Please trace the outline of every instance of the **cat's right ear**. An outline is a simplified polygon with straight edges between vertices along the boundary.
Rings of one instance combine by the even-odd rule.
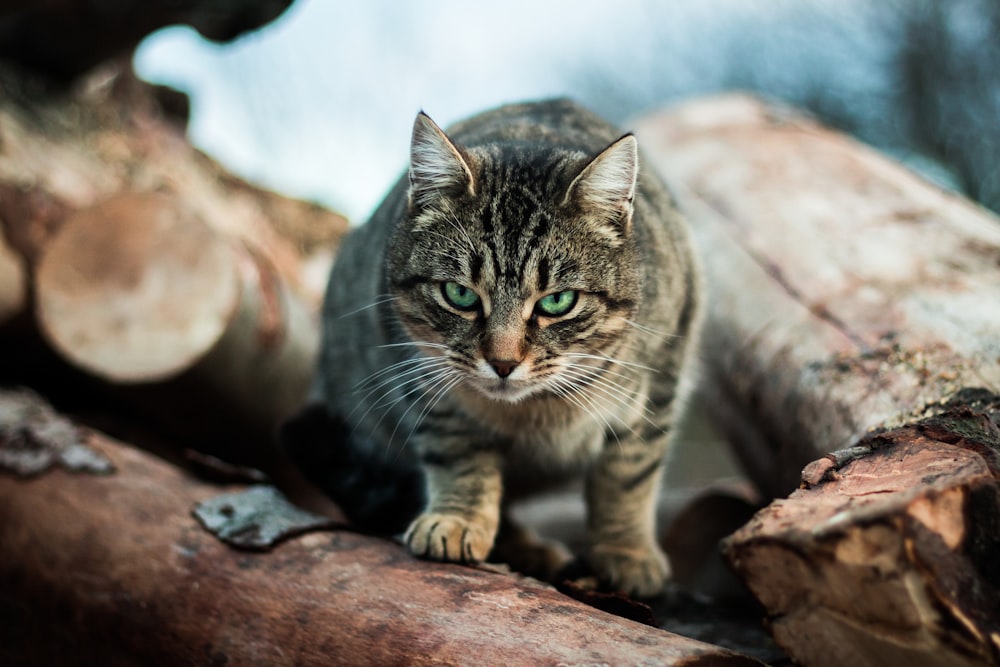
[[[440,196],[454,196],[466,193],[475,195],[475,185],[472,171],[466,158],[434,121],[421,111],[417,116],[414,123],[411,142],[409,176],[409,202],[411,208],[422,208]]]

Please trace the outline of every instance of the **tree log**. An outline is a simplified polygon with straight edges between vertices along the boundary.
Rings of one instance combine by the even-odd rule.
[[[1000,225],[995,217],[957,196],[938,189],[871,150],[785,110],[736,96],[689,104],[642,121],[638,136],[672,184],[694,227],[708,277],[710,297],[705,329],[705,372],[711,406],[755,483],[774,496],[786,495],[801,478],[803,488],[764,510],[726,542],[727,556],[766,608],[775,639],[802,665],[1000,665],[1000,582],[994,568],[1000,560],[1000,404],[995,393],[1000,385]]]
[[[69,360],[101,378],[118,383],[155,382],[192,370],[241,409],[247,421],[269,429],[297,409],[304,399],[311,379],[318,344],[317,321],[283,284],[272,267],[251,254],[247,248],[225,239],[174,198],[158,194],[121,194],[70,216],[44,249],[35,271],[37,313],[42,330],[51,344]]]
[[[270,665],[447,664],[557,665],[563,664],[753,665],[760,663],[732,652],[600,612],[532,581],[499,572],[416,560],[397,544],[344,531],[314,533],[286,541],[267,554],[235,551],[202,529],[191,513],[195,505],[219,493],[221,488],[199,482],[159,460],[94,432],[81,430],[82,442],[111,461],[116,472],[101,476],[54,470],[27,481],[0,470],[0,637],[0,662],[22,665],[74,664],[135,665],[265,664]],[[24,402],[24,394],[0,393],[0,418]],[[8,423],[7,433],[23,432]]]
[[[709,306],[704,331],[705,380],[714,399],[709,401],[755,483],[771,497],[784,496],[796,487],[802,466],[832,451],[850,447],[874,427],[906,424],[927,405],[946,400],[963,387],[984,387],[1000,393],[1000,223],[994,215],[960,197],[932,185],[872,149],[783,109],[738,96],[703,100],[642,120],[638,135],[656,167],[668,178],[690,219],[707,274]]]
[[[939,667],[968,667],[1000,664],[1000,577],[995,573],[1000,551],[1000,398],[989,394],[974,411],[963,405],[913,424],[872,434],[851,451],[821,459],[805,467],[802,487],[785,500],[777,500],[725,541],[725,556],[767,609],[774,638],[800,664],[808,666],[840,666],[925,665]]]
[[[0,100],[0,218],[6,240],[32,266],[66,218],[120,193],[159,193],[181,199],[202,221],[226,237],[235,240],[269,263],[289,288],[313,308],[318,308],[325,283],[309,279],[302,269],[303,259],[319,251],[326,257],[347,230],[347,219],[309,203],[298,201],[259,188],[235,177],[188,143],[182,126],[164,114],[151,87],[137,80],[126,62],[114,62],[82,81],[73,95],[39,95],[32,77],[0,66],[0,88],[6,92]]]
[[[89,396],[101,393],[155,418],[172,433],[222,456],[253,451],[243,462],[263,466],[272,428],[303,397],[317,340],[315,322],[332,253],[348,225],[344,218],[317,206],[272,193],[238,179],[192,147],[177,122],[163,113],[151,88],[135,79],[126,63],[114,63],[80,82],[72,94],[40,95],[34,78],[0,67],[0,227],[27,279],[25,311],[38,314],[38,325],[29,317],[16,318],[0,330],[0,349],[20,351],[0,358],[0,375],[49,391]],[[69,360],[108,382],[93,382],[60,363],[40,341],[41,333]],[[121,393],[113,382],[142,382]]]

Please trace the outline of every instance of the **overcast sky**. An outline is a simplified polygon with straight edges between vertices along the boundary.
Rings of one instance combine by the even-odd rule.
[[[859,24],[871,23],[872,5],[864,0],[598,0],[517,0],[487,5],[464,0],[332,2],[328,0],[298,0],[279,21],[230,45],[213,45],[186,28],[166,29],[148,39],[137,52],[136,69],[142,77],[187,91],[192,98],[191,139],[236,172],[266,186],[323,203],[362,221],[405,167],[410,125],[421,108],[443,125],[475,112],[505,102],[560,95],[573,96],[618,122],[665,101],[736,86],[751,86],[792,99],[817,95],[808,85],[821,87],[825,96],[878,98],[892,56],[886,39],[869,39]],[[873,118],[886,116],[876,103]]]

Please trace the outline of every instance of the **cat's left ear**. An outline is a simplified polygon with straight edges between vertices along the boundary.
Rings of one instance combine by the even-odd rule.
[[[472,171],[463,154],[432,119],[421,111],[414,121],[411,143],[409,177],[410,186],[409,195],[410,206],[420,208],[433,201],[436,197],[458,195],[464,192],[475,195],[475,186]]]
[[[637,142],[633,134],[626,134],[603,151],[588,164],[574,180],[567,191],[566,202],[575,204],[596,218],[600,226],[597,231],[619,240],[630,233],[634,199],[638,175],[638,155]]]

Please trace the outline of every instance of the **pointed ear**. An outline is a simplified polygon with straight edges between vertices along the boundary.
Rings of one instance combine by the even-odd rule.
[[[566,202],[578,205],[584,212],[593,216],[599,226],[596,231],[619,240],[630,232],[634,198],[638,175],[638,152],[636,138],[631,134],[627,134],[612,144],[591,161],[574,180],[567,191]]]
[[[472,172],[464,156],[433,120],[421,111],[415,119],[412,133],[410,157],[409,180],[410,184],[409,197],[411,206],[422,207],[438,196],[465,193],[474,194],[475,190]]]

